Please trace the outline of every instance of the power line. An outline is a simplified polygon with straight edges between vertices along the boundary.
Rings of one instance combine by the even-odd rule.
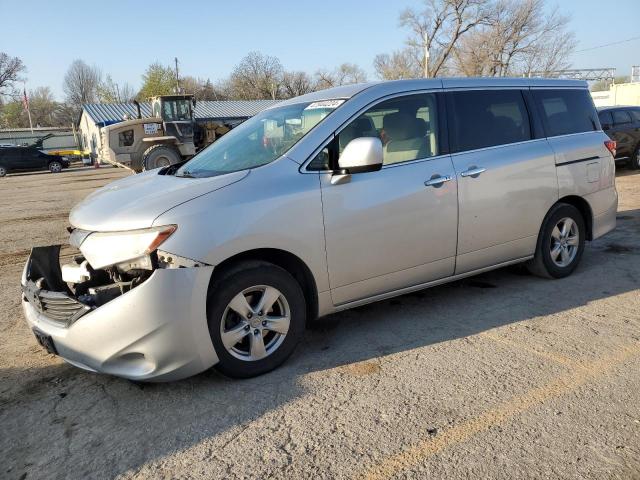
[[[578,50],[573,53],[579,53],[583,52],[602,48],[616,45],[633,41],[638,40],[640,40],[640,36],[636,36],[638,37],[633,37],[628,39],[610,43],[579,50]]]

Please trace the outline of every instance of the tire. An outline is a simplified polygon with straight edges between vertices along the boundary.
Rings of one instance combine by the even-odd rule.
[[[48,164],[48,168],[51,173],[59,173],[61,172],[63,167],[61,162],[57,161],[52,161]]]
[[[0,178],[6,176],[8,172],[5,166],[0,165]]]
[[[301,287],[295,279],[285,270],[275,265],[265,262],[252,261],[243,263],[224,273],[210,285],[207,301],[207,318],[211,339],[219,360],[215,368],[224,375],[235,378],[248,378],[263,374],[281,365],[293,352],[303,335],[306,321],[306,303]],[[260,300],[266,298],[275,299],[268,311],[259,311]]]
[[[581,259],[584,249],[586,235],[585,222],[580,211],[574,206],[563,203],[558,203],[552,207],[545,218],[537,243],[534,259],[527,264],[529,271],[537,276],[556,279],[566,277],[574,271]]]
[[[150,170],[168,166],[182,161],[180,154],[172,147],[165,145],[154,145],[146,150],[143,155],[143,170]]]
[[[637,170],[640,169],[640,143],[636,148],[632,156],[629,160],[629,166],[633,169]]]

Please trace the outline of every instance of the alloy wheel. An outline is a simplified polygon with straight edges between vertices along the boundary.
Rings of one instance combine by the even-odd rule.
[[[579,246],[579,231],[577,223],[569,217],[565,217],[558,222],[553,229],[551,234],[550,251],[551,260],[559,267],[566,267],[574,260],[577,254]]]
[[[256,285],[243,290],[233,297],[224,311],[220,324],[220,332],[223,345],[232,356],[244,361],[255,361],[263,359],[272,354],[282,345],[288,332],[291,320],[291,311],[285,296],[277,289],[271,286],[263,285]]]

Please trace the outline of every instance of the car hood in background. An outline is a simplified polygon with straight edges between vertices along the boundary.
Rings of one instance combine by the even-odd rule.
[[[91,231],[119,231],[150,227],[155,218],[170,209],[184,202],[219,189],[241,180],[249,174],[248,170],[207,178],[183,178],[170,175],[158,175],[158,169],[115,181],[92,193],[72,209],[69,219],[73,227]]]

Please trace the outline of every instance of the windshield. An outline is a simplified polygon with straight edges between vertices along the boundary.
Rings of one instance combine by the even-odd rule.
[[[166,121],[187,121],[191,119],[190,110],[190,100],[180,99],[182,100],[163,100],[163,113],[162,118]]]
[[[284,154],[308,132],[341,104],[345,100],[329,100],[325,101],[289,105],[266,110],[248,120],[199,153],[179,169],[175,175],[179,176],[208,177],[253,168],[270,163]]]

